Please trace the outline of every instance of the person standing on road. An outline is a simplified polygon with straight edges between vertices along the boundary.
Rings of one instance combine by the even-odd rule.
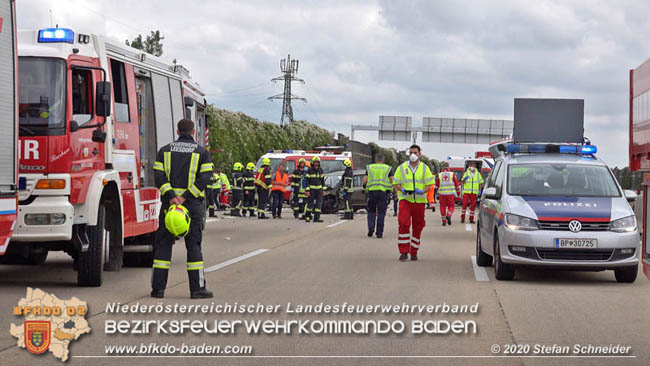
[[[255,163],[249,162],[246,167],[246,170],[243,174],[244,185],[243,188],[243,196],[244,200],[243,207],[243,217],[246,217],[246,213],[248,212],[250,217],[253,217],[255,213],[255,173],[254,175]]]
[[[213,184],[213,192],[214,206],[217,211],[221,210],[221,206],[220,199],[222,190],[221,169],[218,167],[216,167],[215,172],[212,179],[214,183]]]
[[[258,203],[257,208],[258,219],[269,219],[265,215],[266,206],[268,205],[269,195],[269,189],[271,185],[270,158],[263,158],[262,165],[259,169],[255,178],[255,184],[257,188],[258,199]]]
[[[204,190],[209,182],[213,169],[210,153],[194,141],[194,123],[187,119],[181,119],[177,125],[177,133],[180,137],[175,141],[162,147],[158,152],[154,167],[155,182],[160,191],[162,203],[158,222],[164,223],[166,213],[170,205],[181,205],[186,208],[191,219],[185,241],[187,252],[187,270],[189,279],[190,295],[191,299],[212,298],[213,294],[205,288],[204,267],[201,249],[204,212]],[[171,262],[172,248],[176,238],[167,230],[166,225],[161,224],[158,229],[154,246],[154,253],[151,297],[158,298],[163,298]]]
[[[271,194],[272,204],[272,215],[274,219],[281,219],[282,210],[282,206],[287,187],[289,184],[289,176],[282,166],[279,166],[276,171],[274,178],[272,182]]]
[[[479,171],[476,170],[475,162],[470,162],[467,169],[461,179],[463,185],[463,189],[462,191],[463,195],[461,217],[461,223],[465,222],[466,211],[468,204],[470,209],[469,221],[472,225],[474,222],[474,215],[478,195],[481,190],[484,183],[484,180]]]
[[[324,188],[325,184],[324,179],[324,172],[320,166],[320,159],[317,155],[312,158],[311,166],[308,170],[305,176],[307,184],[306,188],[308,199],[308,206],[305,212],[305,221],[310,223],[313,213],[313,222],[324,222],[320,218],[322,208],[323,198],[325,193]]]
[[[375,159],[375,163],[367,165],[366,170],[366,174],[363,179],[363,183],[368,193],[367,202],[367,215],[368,237],[372,237],[376,228],[376,238],[383,238],[385,216],[388,204],[390,190],[392,189],[391,182],[392,177],[391,172],[391,167],[384,163],[384,156],[381,154],[376,154]]]
[[[400,254],[399,261],[406,261],[410,252],[412,261],[416,261],[420,244],[421,233],[426,224],[425,217],[425,210],[427,202],[426,192],[434,182],[434,177],[429,167],[424,163],[420,161],[421,155],[421,148],[415,144],[409,148],[409,161],[402,164],[397,168],[393,180],[393,184],[398,191],[399,201],[399,206],[398,221],[399,225],[398,234],[398,247]],[[411,224],[413,228],[411,232]]]
[[[393,187],[392,192],[393,208],[395,217],[398,216],[398,207],[399,203],[398,194],[397,190]]]
[[[460,185],[455,175],[449,169],[449,165],[445,162],[442,166],[442,172],[438,174],[435,185],[437,193],[439,196],[441,219],[442,217],[442,226],[451,225],[451,218],[454,212],[455,200],[456,195],[460,195]]]
[[[304,195],[304,190],[301,189],[301,182],[304,174],[306,173],[305,168],[305,158],[299,158],[298,165],[291,175],[291,180],[292,196],[291,205],[293,212],[294,217],[298,218],[303,211],[304,207],[301,207],[301,198],[300,196],[301,190]],[[305,197],[302,197],[304,202]]]
[[[354,178],[354,174],[351,167],[352,163],[348,158],[343,162],[346,167],[342,177],[342,193],[345,206],[343,220],[352,220],[354,216],[354,212],[351,203],[352,195],[354,191],[354,186],[353,182]]]
[[[241,212],[243,196],[244,179],[243,172],[243,166],[240,162],[236,162],[233,167],[232,179],[233,183],[232,188],[232,199],[231,216],[241,217]]]
[[[207,206],[210,217],[216,217],[215,211],[217,210],[217,200],[218,200],[216,191],[217,187],[220,187],[220,183],[215,172],[212,172],[209,182],[206,186],[205,194],[206,196],[208,206]]]

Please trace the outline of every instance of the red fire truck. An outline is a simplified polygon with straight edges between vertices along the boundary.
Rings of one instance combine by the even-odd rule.
[[[0,136],[0,255],[4,254],[9,244],[10,238],[15,227],[17,215],[17,143],[18,139],[17,112],[17,67],[15,9],[15,0],[3,1],[0,5],[0,86],[0,128],[3,132]]]
[[[629,143],[630,170],[635,171],[644,171],[643,178],[643,216],[641,225],[642,231],[642,260],[644,273],[650,280],[650,246],[648,242],[648,200],[650,181],[650,60],[647,60],[636,69],[630,70],[629,119]]]
[[[97,35],[79,34],[65,27],[18,32],[19,74],[20,89],[19,98],[19,201],[17,226],[8,249],[10,254],[27,259],[32,264],[43,263],[49,251],[64,251],[72,257],[80,286],[99,286],[102,282],[102,271],[120,271],[122,264],[151,266],[153,234],[157,229],[161,197],[154,183],[153,166],[158,148],[172,141],[175,136],[175,123],[185,115],[188,106],[183,97],[183,76],[175,66],[151,55]]]

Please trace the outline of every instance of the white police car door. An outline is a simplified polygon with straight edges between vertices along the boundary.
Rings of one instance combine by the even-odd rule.
[[[479,210],[479,227],[483,243],[492,243],[494,228],[501,214],[500,209],[501,206],[499,200],[489,199],[482,195]],[[503,185],[503,179],[505,167],[503,161],[499,160],[496,164],[489,177],[486,186],[483,191],[485,192],[486,188],[493,187],[497,189],[497,196],[500,197]]]

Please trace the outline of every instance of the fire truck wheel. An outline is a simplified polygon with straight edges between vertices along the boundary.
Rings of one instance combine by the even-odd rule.
[[[107,253],[105,253],[107,261],[105,261],[104,270],[107,271],[120,271],[122,266],[123,259],[122,234],[122,228],[121,215],[119,210],[119,206],[112,205],[111,207],[106,207],[108,239],[106,245]]]
[[[89,246],[87,251],[81,253],[79,259],[78,282],[78,286],[95,287],[101,286],[102,282],[102,274],[105,262],[108,258],[107,248],[109,247],[108,242],[110,234],[106,228],[106,211],[103,201],[99,206],[97,220],[97,225],[88,227]]]

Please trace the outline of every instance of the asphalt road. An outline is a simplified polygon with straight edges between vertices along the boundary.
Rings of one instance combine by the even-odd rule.
[[[254,314],[130,315],[105,313],[108,301],[126,304],[159,304],[158,300],[149,298],[151,270],[144,268],[124,268],[121,272],[107,273],[101,288],[78,288],[69,257],[53,252],[44,266],[0,266],[0,365],[61,364],[50,354],[35,356],[16,346],[16,339],[9,334],[10,323],[23,320],[12,315],[12,308],[25,293],[26,286],[37,287],[64,299],[75,296],[88,303],[91,332],[70,344],[71,364],[115,365],[205,364],[244,365],[399,365],[406,364],[429,365],[646,365],[650,363],[650,282],[641,274],[634,284],[616,284],[612,272],[581,272],[519,271],[514,282],[500,282],[494,279],[493,268],[477,269],[473,264],[475,228],[455,222],[452,227],[441,227],[438,213],[428,213],[418,262],[399,262],[396,242],[397,224],[391,213],[387,218],[384,239],[366,238],[366,216],[359,213],[354,221],[342,222],[335,215],[324,215],[325,222],[308,224],[294,220],[287,209],[283,220],[231,219],[210,220],[204,233],[204,263],[212,270],[206,274],[208,287],[216,293],[213,300],[190,300],[185,269],[185,249],[181,241],[175,247],[168,287],[163,304],[218,304],[227,303],[280,305],[284,311],[288,304],[415,304],[480,304],[477,314],[387,314],[359,315],[289,314]],[[105,335],[104,326],[106,320],[159,319],[164,318],[252,320],[256,319],[369,320],[403,321],[409,329],[413,320],[474,320],[477,325],[477,334],[377,335],[300,335],[296,334],[250,335],[243,331],[233,335]],[[89,358],[83,356],[105,356],[105,345],[152,344],[243,345],[253,347],[252,355],[214,358],[156,358],[151,356],[136,358]],[[587,358],[502,356],[508,344],[561,346],[618,344],[631,347],[630,358]],[[501,353],[493,354],[493,345],[501,346]]]

